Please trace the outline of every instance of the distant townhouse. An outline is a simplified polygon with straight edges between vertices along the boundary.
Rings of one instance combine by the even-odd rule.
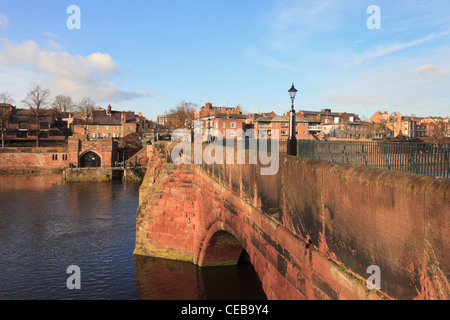
[[[338,123],[326,123],[322,124],[323,134],[324,139],[366,139],[379,138],[379,136],[373,133],[373,124],[362,121],[358,122],[343,121]]]
[[[421,138],[427,136],[427,128],[425,124],[422,124],[422,120],[423,118],[411,116],[404,116],[394,111],[391,115],[385,111],[384,112],[378,111],[370,118],[370,122],[377,124],[381,124],[386,127],[388,134],[388,138],[406,137],[407,138]]]
[[[223,139],[241,139],[244,132],[250,128],[247,120],[247,116],[242,114],[239,106],[235,107],[228,107],[224,106],[220,107],[214,107],[211,102],[207,102],[204,106],[194,111],[194,120],[202,122],[202,131],[203,141],[210,140],[219,132]]]
[[[69,134],[65,124],[61,120],[57,118],[55,112],[50,109],[43,109],[38,112],[28,109],[19,109],[11,105],[2,104],[1,107],[4,112],[2,112],[2,125],[5,135],[5,142],[15,142],[36,140],[38,135],[41,141],[62,141],[66,139]]]
[[[277,130],[279,135],[279,139],[286,140],[289,136],[289,117],[285,114],[281,116],[267,117],[260,117],[254,120],[254,127],[257,137],[264,139],[269,139],[275,136],[274,130]],[[296,138],[300,140],[309,139],[322,139],[322,134],[321,121],[314,118],[301,118],[296,116]]]
[[[246,130],[246,116],[241,114],[230,114],[216,113],[218,114],[201,119],[203,128],[203,140],[209,140],[211,136],[215,135],[219,132],[223,139],[241,139],[243,134]]]
[[[361,121],[358,114],[343,112],[334,112],[330,109],[321,109],[321,111],[313,111],[299,110],[296,115],[301,118],[305,118],[309,119],[312,118],[317,120],[321,123],[326,123],[324,124],[333,123],[352,122],[357,122]]]
[[[165,114],[167,115],[163,115],[157,116],[157,120],[156,125],[158,128],[173,128],[173,124],[175,121],[174,119],[175,115],[171,114]]]
[[[214,116],[218,114],[236,114],[238,115],[243,114],[242,113],[239,106],[235,107],[228,107],[224,106],[218,107],[213,106],[211,102],[206,102],[205,105],[198,109],[194,111],[194,120],[199,120],[207,118]]]
[[[123,138],[131,134],[145,130],[148,125],[148,121],[140,114],[136,115],[133,111],[113,111],[110,105],[106,109],[100,108],[96,109],[92,109],[88,119],[68,119],[68,122],[71,123],[72,130],[74,134],[86,134],[91,139],[114,138]]]
[[[432,117],[426,118],[421,120],[421,124],[425,132],[426,137],[434,138],[438,138],[438,140],[442,140],[448,141],[450,138],[450,121],[449,116],[445,117]]]

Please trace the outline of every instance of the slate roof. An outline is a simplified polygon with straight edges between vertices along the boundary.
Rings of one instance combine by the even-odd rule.
[[[92,112],[92,116],[91,123],[94,124],[117,125],[118,125],[122,123],[122,112],[120,111],[112,111],[110,115],[108,114],[107,114],[106,110],[95,110]],[[126,123],[136,122],[135,121],[135,116],[134,112],[123,112],[125,115],[126,119]]]
[[[27,122],[31,124],[37,123],[36,122],[36,117],[35,113],[31,110],[27,109],[15,109],[10,111],[9,119],[9,123],[12,124],[18,124],[21,122]],[[41,110],[40,118],[40,122],[47,122],[51,123],[54,118],[54,112],[51,110]]]

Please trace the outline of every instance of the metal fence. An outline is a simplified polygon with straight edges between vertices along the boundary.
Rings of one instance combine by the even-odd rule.
[[[298,149],[298,156],[337,163],[366,166],[390,170],[395,170],[419,174],[426,175],[450,178],[450,144],[439,144],[408,142],[382,142],[375,141],[371,142],[329,141],[299,140],[297,145]],[[280,143],[280,153],[281,151],[282,143]]]

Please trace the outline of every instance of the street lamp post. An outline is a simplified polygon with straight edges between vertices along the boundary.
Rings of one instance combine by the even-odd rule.
[[[292,84],[292,88],[288,91],[291,99],[292,103],[290,114],[290,121],[289,136],[287,142],[287,154],[289,155],[296,156],[297,154],[297,150],[296,127],[296,123],[294,105],[294,101],[297,91],[294,86],[294,84]]]

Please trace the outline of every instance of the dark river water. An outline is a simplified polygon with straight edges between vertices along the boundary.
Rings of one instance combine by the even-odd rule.
[[[253,300],[266,299],[260,282],[251,264],[244,264],[232,267],[199,268],[190,263],[172,261],[147,257],[134,257],[136,212],[138,205],[138,183],[72,183],[64,184],[60,176],[42,176],[0,176],[0,299],[5,300],[107,299],[112,300],[201,300],[205,299],[224,300]],[[67,274],[67,268],[73,265],[80,267],[81,290],[69,290],[66,283],[71,274]]]

